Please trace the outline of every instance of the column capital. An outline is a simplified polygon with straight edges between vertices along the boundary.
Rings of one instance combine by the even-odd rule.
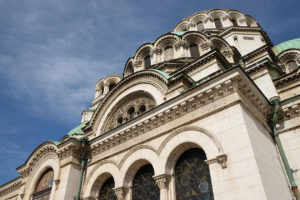
[[[153,177],[156,182],[156,183],[160,189],[167,189],[168,187],[169,182],[170,178],[170,175],[164,174],[156,176]]]
[[[128,188],[122,187],[118,187],[120,188],[115,188],[113,189],[116,195],[118,200],[125,200],[125,197],[128,190]]]

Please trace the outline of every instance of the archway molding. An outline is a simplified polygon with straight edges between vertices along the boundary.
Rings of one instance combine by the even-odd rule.
[[[89,174],[85,184],[83,188],[83,197],[86,198],[90,197],[97,198],[99,194],[100,189],[107,179],[111,177],[113,178],[115,183],[115,187],[121,183],[118,183],[118,182],[120,175],[121,177],[120,172],[118,168],[114,163],[110,161],[105,161],[107,162],[102,162],[95,166]]]
[[[158,150],[159,155],[160,159],[159,167],[157,170],[157,175],[164,174],[172,174],[172,171],[175,165],[177,160],[183,152],[189,149],[194,148],[199,148],[203,149],[206,154],[207,160],[215,159],[220,155],[224,154],[221,144],[215,136],[204,129],[194,126],[185,126],[175,130],[163,141]]]

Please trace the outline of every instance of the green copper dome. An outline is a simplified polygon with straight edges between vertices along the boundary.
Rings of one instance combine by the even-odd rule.
[[[272,48],[272,49],[276,56],[277,56],[281,53],[287,50],[292,49],[300,49],[300,38],[295,38],[297,39],[290,40],[279,44],[273,47]]]

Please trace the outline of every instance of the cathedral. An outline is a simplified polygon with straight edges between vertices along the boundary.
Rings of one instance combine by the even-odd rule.
[[[0,200],[255,200],[299,200],[300,166],[300,38],[274,45],[257,21],[250,16],[235,10],[212,9],[199,12],[183,19],[169,32],[160,36],[151,43],[142,44],[126,62],[122,76],[111,75],[99,80],[95,87],[95,96],[88,108],[82,112],[81,122],[58,141],[46,141],[38,146],[17,170],[20,176],[0,187]]]

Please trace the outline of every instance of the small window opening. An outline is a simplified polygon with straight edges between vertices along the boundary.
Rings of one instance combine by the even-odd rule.
[[[222,28],[222,24],[220,19],[218,18],[214,20],[214,21],[216,28]]]
[[[201,20],[201,22],[197,23],[197,27],[198,31],[203,31],[204,29],[204,24]]]
[[[133,119],[134,118],[134,114],[135,110],[134,107],[130,107],[127,112],[129,116],[129,119]]]
[[[146,106],[145,105],[141,105],[139,109],[139,114],[141,114],[145,112],[146,110]]]
[[[165,61],[171,60],[173,57],[173,48],[169,46],[170,47],[167,47],[164,51],[164,55]]]
[[[145,65],[145,69],[148,69],[151,65],[151,60],[149,55],[145,57],[144,60]]]
[[[295,60],[290,60],[292,61],[288,61],[287,64],[288,72],[291,72],[297,69],[297,64]]]
[[[194,44],[192,44],[191,46],[190,44],[190,49],[191,57],[200,57],[200,55],[198,45]]]
[[[119,125],[123,124],[123,117],[119,117],[117,121],[118,122],[118,126]]]
[[[232,21],[233,26],[238,26],[238,24],[236,20],[234,19],[230,20]]]

